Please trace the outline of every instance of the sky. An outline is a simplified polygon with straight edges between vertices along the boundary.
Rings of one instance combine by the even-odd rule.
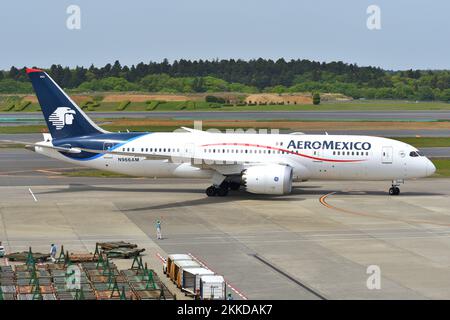
[[[45,68],[53,64],[73,67],[77,65],[88,66],[92,64],[99,66],[119,60],[122,64],[130,65],[142,62],[182,59],[244,59],[263,58],[308,59],[318,61],[342,61],[363,66],[371,65],[390,70],[419,69],[450,69],[450,0],[340,0],[124,0],[16,0],[0,2],[0,69],[8,69],[13,65],[17,67],[34,66]],[[367,8],[371,5],[377,5],[380,10],[380,29],[370,30],[367,26],[368,15]],[[67,20],[74,21],[66,11],[71,4],[80,7],[80,29],[68,29]]]

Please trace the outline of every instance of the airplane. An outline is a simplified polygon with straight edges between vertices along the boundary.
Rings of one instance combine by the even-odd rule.
[[[243,190],[254,194],[277,195],[289,194],[292,190],[292,183],[310,180],[339,180],[390,181],[389,195],[400,195],[399,185],[406,180],[431,176],[436,169],[432,162],[417,149],[406,143],[382,137],[352,135],[268,134],[216,133],[183,127],[183,132],[108,132],[96,125],[44,70],[27,67],[26,71],[31,81],[50,133],[44,133],[44,140],[36,143],[23,142],[28,149],[52,158],[87,167],[115,172],[132,176],[147,177],[204,178],[213,182],[206,190],[206,196],[226,196],[230,190]]]

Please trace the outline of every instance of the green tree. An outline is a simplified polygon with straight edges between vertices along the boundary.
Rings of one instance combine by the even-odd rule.
[[[315,105],[319,105],[321,101],[321,98],[319,93],[314,93],[313,96],[313,104]]]

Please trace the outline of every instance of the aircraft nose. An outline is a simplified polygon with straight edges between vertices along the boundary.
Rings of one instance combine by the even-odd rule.
[[[426,168],[427,176],[429,176],[435,173],[436,169],[435,165],[428,159],[427,160],[427,164]]]

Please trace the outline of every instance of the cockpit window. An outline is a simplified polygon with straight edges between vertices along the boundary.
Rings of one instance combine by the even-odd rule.
[[[411,151],[409,155],[412,157],[416,157],[423,156],[423,153],[419,151]]]

